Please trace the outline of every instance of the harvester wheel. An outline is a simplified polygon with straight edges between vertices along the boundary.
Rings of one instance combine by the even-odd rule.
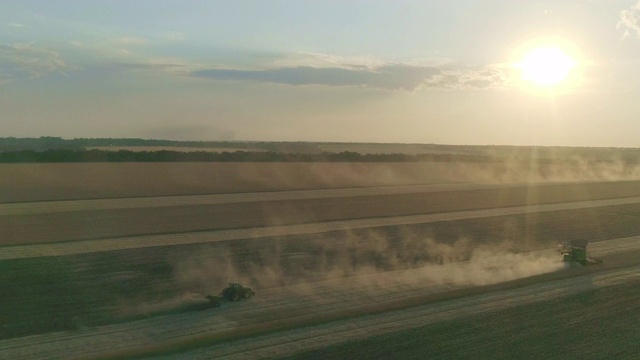
[[[245,291],[243,295],[245,299],[246,299],[250,298],[252,294],[251,293],[250,291]]]
[[[230,295],[230,300],[233,301],[237,301],[239,298],[239,294],[236,292],[234,292],[234,293]]]

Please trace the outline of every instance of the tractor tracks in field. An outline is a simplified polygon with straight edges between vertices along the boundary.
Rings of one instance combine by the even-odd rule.
[[[467,316],[493,312],[502,309],[555,299],[591,290],[640,280],[640,266],[599,274],[571,278],[548,283],[543,283],[513,290],[477,295],[429,305],[341,321],[261,336],[255,338],[226,343],[181,354],[182,358],[197,359],[206,359],[212,357],[230,359],[265,358],[280,357],[317,349],[343,342],[366,338],[396,331],[414,328]]]
[[[187,354],[186,358],[249,358],[276,357],[347,341],[448,320],[471,314],[479,314],[540,301],[557,298],[593,289],[640,280],[640,269],[636,261],[633,266],[596,272],[561,273],[561,277],[522,279],[525,283],[504,283],[491,287],[478,287],[471,284],[436,283],[428,280],[426,268],[363,275],[340,279],[268,289],[258,289],[258,295],[249,301],[223,304],[222,308],[162,316],[131,322],[75,331],[46,334],[0,341],[0,354],[13,358],[48,358],[72,354],[78,358],[137,356],[200,348]],[[602,241],[593,249],[594,255],[611,254],[627,250],[639,237]],[[449,293],[458,291],[456,295],[448,298]],[[540,251],[536,256],[546,256]]]

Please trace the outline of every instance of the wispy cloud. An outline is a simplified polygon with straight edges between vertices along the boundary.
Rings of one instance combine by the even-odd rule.
[[[15,28],[27,28],[28,26],[24,24],[18,23],[8,23],[7,26]]]
[[[150,71],[160,75],[162,73],[171,75],[186,76],[191,74],[196,69],[200,68],[202,66],[177,58],[170,58],[159,57],[155,58],[150,58],[135,62],[119,62],[111,63],[110,67],[113,71],[118,69],[123,70]]]
[[[191,73],[192,76],[222,80],[245,80],[295,85],[357,86],[393,90],[402,90],[411,91],[416,89],[422,84],[436,75],[440,74],[440,70],[432,67],[420,67],[401,65],[387,65],[372,69],[351,69],[334,67],[320,68],[305,66],[258,70],[220,69],[212,69],[198,70]]]
[[[389,90],[414,91],[424,88],[457,89],[492,89],[505,87],[508,82],[507,75],[500,67],[479,67],[475,68],[451,64],[442,66],[424,65],[416,65],[397,63],[385,63],[381,61],[371,60],[362,61],[356,60],[345,62],[341,59],[328,56],[322,57],[317,56],[316,60],[320,59],[324,61],[325,67],[318,67],[321,63],[317,61],[312,62],[314,66],[286,66],[256,70],[225,68],[213,68],[196,70],[190,73],[194,77],[233,81],[250,81],[297,85],[353,86]],[[292,59],[287,57],[285,62],[274,62],[278,64],[287,63]]]
[[[279,54],[271,63],[267,64],[267,68],[280,68],[303,67],[328,68],[361,69],[374,69],[378,67],[384,66],[386,62],[376,58],[364,56],[342,56],[330,54],[316,53],[291,53],[287,54]]]
[[[446,66],[443,70],[441,75],[436,77],[427,83],[424,87],[448,89],[505,89],[510,87],[512,74],[509,74],[508,68],[501,66],[465,66],[459,65],[457,66]]]
[[[617,28],[621,28],[625,30],[623,37],[628,37],[633,32],[635,32],[637,37],[640,38],[640,1],[634,5],[630,8],[620,12],[620,19],[617,25]]]
[[[125,36],[115,39],[115,42],[124,46],[142,46],[147,44],[147,39],[139,37]]]
[[[100,51],[103,51],[107,56],[124,57],[128,57],[136,53],[139,49],[148,45],[148,40],[144,38],[132,36],[122,36],[124,37],[112,38],[103,42],[96,43],[93,47]]]
[[[62,73],[66,66],[65,62],[61,59],[58,53],[49,49],[37,47],[33,44],[21,43],[8,45],[0,45],[0,82],[4,83],[19,79],[31,79],[38,78],[46,74],[56,72]]]

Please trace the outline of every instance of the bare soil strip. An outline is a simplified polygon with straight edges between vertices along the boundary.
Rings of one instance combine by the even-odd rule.
[[[466,219],[480,218],[553,211],[579,209],[640,203],[640,197],[591,201],[583,201],[545,205],[534,205],[481,210],[463,211],[420,215],[335,221],[294,225],[196,232],[191,232],[176,234],[137,236],[58,243],[0,247],[0,260],[50,256],[57,256],[160,246],[168,246],[226,241],[232,240],[261,238],[290,235],[310,234],[344,230],[428,223]]]
[[[0,204],[0,216],[85,211],[122,209],[151,208],[177,206],[206,205],[272,201],[335,198],[345,198],[352,197],[433,192],[524,187],[525,183],[498,184],[486,184],[454,184],[432,185],[417,185],[359,188],[284,191],[199,195],[186,195],[151,197],[106,199],[44,201],[40,202],[8,203]]]
[[[205,311],[162,316],[128,323],[75,331],[54,333],[0,341],[0,354],[9,358],[34,358],[68,357],[87,358],[121,356],[139,356],[143,354],[182,350],[215,344],[189,353],[188,357],[213,358],[259,358],[269,356],[282,356],[341,342],[452,319],[471,314],[478,314],[559,297],[640,279],[640,268],[636,266],[615,269],[616,262],[612,257],[605,267],[593,267],[594,271],[558,273],[558,278],[541,278],[517,284],[507,283],[497,288],[473,288],[469,284],[437,283],[429,280],[427,269],[418,269],[376,274],[263,290],[251,300]],[[593,250],[594,255],[611,254],[639,247],[638,237],[600,242]],[[459,298],[433,303],[440,295],[456,291],[468,291],[456,294]],[[450,264],[465,267],[470,264]]]
[[[531,180],[530,176],[512,175],[504,165],[452,163],[43,163],[39,164],[0,164],[0,203],[15,202],[80,199],[88,199],[228,193],[360,187],[475,182],[487,182],[524,181]],[[563,174],[558,180],[572,180]]]
[[[506,198],[518,194],[510,189],[526,189],[530,202],[542,201],[549,202],[549,196],[558,198],[557,202],[566,201],[595,200],[609,198],[640,196],[640,182],[628,181],[625,182],[596,183],[584,182],[555,182],[533,183],[516,182],[499,184],[487,183],[438,184],[329,189],[256,192],[220,194],[186,195],[102,199],[70,200],[0,203],[0,216],[25,215],[123,209],[131,209],[188,206],[246,203],[253,202],[271,202],[320,199],[365,197],[393,195],[500,189],[506,192],[499,195]],[[543,199],[537,199],[546,193],[551,194]],[[472,192],[468,196],[476,196]]]

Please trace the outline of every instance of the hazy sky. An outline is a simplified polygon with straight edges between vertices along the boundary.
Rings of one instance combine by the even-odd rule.
[[[636,0],[443,0],[439,1],[365,0],[231,0],[227,1],[137,0],[1,0],[0,11],[0,136],[125,137],[160,138],[187,140],[244,140],[385,142],[461,144],[517,144],[640,147],[640,2]],[[556,47],[576,61],[567,78],[554,86],[542,86],[525,80],[518,65],[527,53],[539,47]]]

